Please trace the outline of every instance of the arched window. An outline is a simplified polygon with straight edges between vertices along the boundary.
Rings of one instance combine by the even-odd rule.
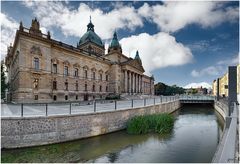
[[[102,81],[102,74],[100,74],[99,77],[100,77],[100,81]]]
[[[100,84],[99,89],[99,91],[102,92],[102,86]]]
[[[57,90],[57,81],[53,81],[53,90]]]
[[[68,66],[64,66],[64,76],[68,76]]]
[[[65,100],[68,100],[68,96],[66,94],[65,96]]]
[[[57,100],[57,96],[55,94],[53,97],[54,102],[55,101]]]
[[[53,74],[54,72],[56,75],[57,71],[57,64],[53,64],[53,68],[52,66],[53,70]]]
[[[34,58],[34,68],[35,70],[39,70],[39,58]]]
[[[78,77],[78,68],[75,68],[74,71],[74,76],[77,77]]]
[[[87,84],[85,84],[85,91],[87,91]]]

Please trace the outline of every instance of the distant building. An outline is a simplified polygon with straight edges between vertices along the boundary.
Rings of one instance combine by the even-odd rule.
[[[219,96],[224,97],[228,97],[228,73],[226,73],[221,77],[219,79]],[[238,64],[237,67],[237,94],[240,94],[239,92],[240,90],[240,64]],[[217,80],[214,80],[212,84],[213,86],[213,88],[212,95],[217,96]]]
[[[81,37],[79,42],[76,47],[55,40],[51,38],[50,32],[43,34],[40,29],[40,25],[37,19],[33,19],[30,29],[24,28],[21,22],[16,34],[14,44],[8,48],[7,54],[5,62],[7,67],[9,83],[10,85],[8,97],[9,101],[20,102],[41,102],[64,101],[73,101],[99,99],[104,98],[110,94],[146,94],[150,95],[154,94],[154,78],[144,75],[145,72],[138,50],[134,59],[126,56],[122,53],[122,48],[118,40],[117,33],[115,32],[107,53],[105,55],[105,46],[99,36],[95,33],[93,24],[91,20],[87,26],[87,32]]]

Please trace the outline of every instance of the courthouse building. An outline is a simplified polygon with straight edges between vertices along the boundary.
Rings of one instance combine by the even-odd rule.
[[[115,31],[107,54],[105,54],[105,46],[100,37],[94,32],[94,26],[91,21],[87,26],[87,32],[81,37],[79,42],[76,47],[55,40],[51,38],[50,32],[43,34],[40,29],[40,25],[36,17],[32,22],[30,29],[23,27],[22,21],[16,33],[14,44],[8,48],[7,54],[5,62],[7,68],[9,84],[8,100],[15,102],[42,102],[65,101],[76,101],[98,99],[103,99],[109,95],[134,95],[139,94],[150,95],[154,94],[154,78],[144,75],[144,70],[140,56],[137,51],[134,59],[126,56],[122,53],[122,49]]]

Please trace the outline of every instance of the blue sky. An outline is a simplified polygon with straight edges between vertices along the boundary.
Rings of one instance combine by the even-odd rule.
[[[182,86],[194,83],[206,83],[211,84],[213,80],[225,73],[228,65],[236,65],[239,61],[239,1],[231,2],[164,2],[158,1],[113,2],[109,1],[99,2],[83,2],[77,1],[53,2],[29,1],[21,2],[1,1],[1,58],[3,59],[6,53],[7,45],[13,42],[16,29],[18,28],[20,20],[22,21],[24,26],[29,28],[32,19],[36,17],[39,19],[42,32],[50,31],[53,38],[75,46],[79,39],[86,31],[86,26],[89,21],[90,14],[96,31],[105,43],[106,50],[111,40],[114,30],[116,30],[125,55],[133,57],[138,49],[147,75],[153,74],[155,78],[155,82],[161,81],[170,85],[176,84]]]

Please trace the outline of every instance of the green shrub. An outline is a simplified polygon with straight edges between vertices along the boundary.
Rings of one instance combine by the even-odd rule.
[[[132,118],[127,124],[127,132],[130,134],[144,134],[150,132],[155,132],[161,134],[168,133],[173,129],[174,123],[174,119],[172,115],[168,114],[156,114],[152,115],[138,116]]]

